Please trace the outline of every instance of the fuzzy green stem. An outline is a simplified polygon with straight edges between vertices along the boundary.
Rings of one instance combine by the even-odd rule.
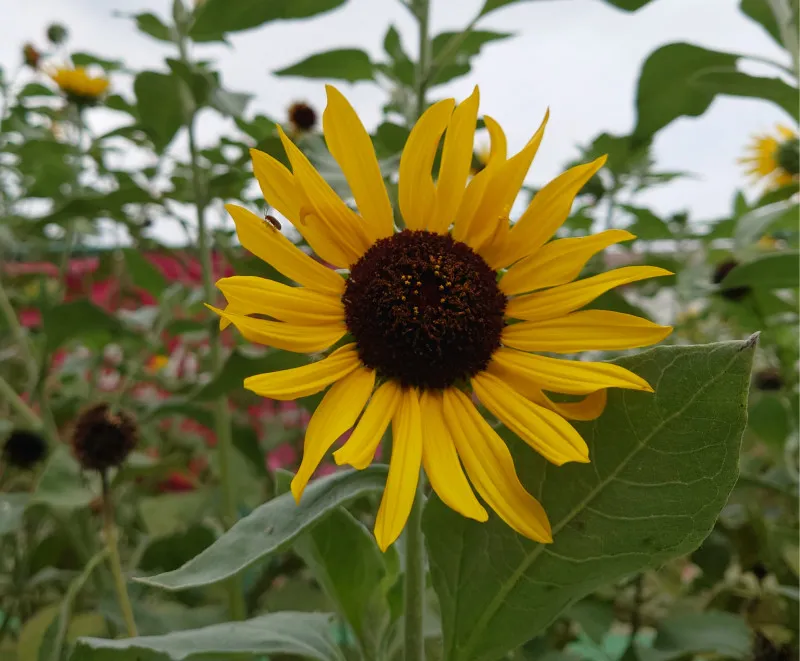
[[[429,33],[429,0],[416,0],[415,11],[419,28],[419,58],[417,63],[416,80],[416,94],[415,121],[421,116],[426,107],[426,96],[429,80],[431,47]]]
[[[113,498],[108,479],[107,474],[104,470],[101,474],[102,487],[104,534],[108,555],[109,563],[114,582],[118,603],[123,616],[128,637],[137,637],[137,630],[119,554],[118,541],[118,531],[114,517]]]
[[[213,276],[212,251],[206,224],[207,192],[203,182],[195,133],[195,121],[196,113],[194,102],[189,93],[186,103],[188,110],[186,123],[190,154],[193,192],[195,203],[199,253],[201,262],[204,299],[209,302],[215,299]],[[213,406],[223,500],[223,523],[227,529],[237,521],[236,486],[232,472],[233,442],[231,430],[231,421],[228,398],[222,395],[215,400]],[[226,584],[228,592],[230,616],[235,620],[243,620],[246,614],[242,583],[239,575],[229,578]],[[222,369],[223,359],[217,327],[211,329],[210,346],[211,367],[215,375]],[[186,40],[184,36],[179,42],[181,60],[190,66],[186,45]]]
[[[794,25],[792,8],[787,0],[766,0],[769,7],[772,12],[779,30],[780,38],[784,48],[788,51],[792,61],[792,68],[796,80],[800,78],[800,56],[797,31]]]
[[[0,282],[0,311],[5,319],[8,326],[22,356],[26,367],[29,383],[32,384],[36,382],[38,370],[35,358],[28,338],[21,324],[1,281]]]
[[[4,378],[0,375],[0,398],[6,400],[10,405],[24,420],[26,424],[30,426],[35,430],[40,430],[43,426],[42,421],[36,414],[22,399]]]
[[[421,525],[424,500],[422,484],[420,480],[407,524],[406,531],[405,611],[404,628],[404,643],[405,661],[425,661],[424,639],[425,570],[425,557],[424,538]]]

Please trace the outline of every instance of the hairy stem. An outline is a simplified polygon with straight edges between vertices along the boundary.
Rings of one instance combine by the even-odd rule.
[[[405,661],[425,661],[424,639],[425,572],[425,553],[423,532],[421,527],[424,499],[422,485],[420,480],[406,528],[405,612],[404,627],[404,643]]]

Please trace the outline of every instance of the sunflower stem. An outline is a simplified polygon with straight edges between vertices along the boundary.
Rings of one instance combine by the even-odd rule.
[[[31,426],[35,430],[41,430],[43,426],[42,421],[33,410],[22,399],[4,378],[0,375],[0,397],[8,402],[11,407],[23,418],[26,424]]]
[[[128,637],[137,637],[137,630],[130,600],[122,568],[118,546],[118,531],[115,521],[112,494],[106,471],[101,471],[102,491],[102,504],[105,542],[107,547],[109,563],[114,582],[118,603],[123,616]]]
[[[196,105],[188,86],[184,85],[183,92],[191,166],[192,182],[195,204],[199,253],[201,262],[204,297],[206,301],[213,301],[215,297],[213,274],[212,248],[209,241],[206,223],[207,193],[200,164],[195,133]],[[213,407],[223,501],[223,524],[229,529],[237,520],[236,487],[232,472],[233,443],[228,398],[223,395],[215,400]],[[232,576],[226,583],[231,619],[244,620],[246,613],[242,582],[240,576]],[[218,326],[211,327],[209,341],[212,372],[216,375],[221,370],[224,358],[221,350]],[[181,62],[191,67],[186,43],[187,37],[182,34],[178,43]]]
[[[424,639],[425,569],[425,558],[424,537],[422,531],[422,516],[424,501],[422,480],[420,480],[406,527],[405,548],[406,563],[405,582],[404,652],[406,661],[425,661]]]
[[[429,0],[414,0],[414,12],[418,22],[419,36],[419,56],[416,74],[416,100],[415,115],[411,124],[419,118],[426,108],[426,94],[429,83],[429,77],[431,46],[429,32]]]

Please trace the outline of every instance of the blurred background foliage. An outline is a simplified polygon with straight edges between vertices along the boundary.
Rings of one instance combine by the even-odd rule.
[[[287,162],[275,126],[282,124],[336,190],[347,198],[347,185],[318,131],[321,110],[299,102],[279,118],[253,112],[246,91],[227,89],[213,61],[193,59],[193,46],[276,21],[322,17],[346,0],[206,0],[191,7],[177,0],[162,14],[130,15],[130,27],[173,47],[159,70],[137,71],[69,40],[69,26],[52,25],[45,35],[20,35],[20,59],[0,67],[0,439],[5,439],[0,472],[0,657],[20,661],[66,659],[78,635],[119,636],[125,627],[101,564],[99,485],[77,465],[67,446],[76,418],[87,404],[102,401],[124,407],[138,419],[139,445],[113,479],[124,572],[137,576],[175,569],[209,546],[228,525],[280,491],[281,471],[297,468],[304,429],[318,396],[295,404],[262,400],[241,389],[243,377],[302,364],[306,357],[250,345],[233,332],[219,334],[202,301],[215,299],[210,282],[232,272],[286,279],[241,249],[228,229],[208,230],[206,218],[233,200],[269,213],[254,182],[247,150],[257,148]],[[760,334],[738,483],[719,520],[699,550],[664,566],[602,587],[558,617],[544,633],[509,655],[508,659],[663,661],[694,658],[797,659],[798,614],[798,79],[797,0],[741,0],[740,9],[786,50],[786,63],[770,62],[771,76],[751,76],[738,67],[748,53],[721,53],[686,43],[665,44],[642,61],[636,93],[636,124],[629,135],[602,134],[581,147],[582,160],[609,153],[608,165],[586,185],[559,236],[578,236],[608,228],[626,228],[638,238],[595,258],[586,273],[640,261],[669,268],[676,274],[604,294],[594,306],[650,317],[676,327],[668,342],[687,345]],[[761,181],[737,193],[726,216],[709,221],[682,212],[664,218],[638,201],[641,193],[693,173],[661,171],[650,153],[655,135],[680,117],[700,117],[718,95],[755,98],[786,111],[785,130],[754,144]],[[400,153],[415,117],[420,68],[395,27],[387,25],[381,59],[353,46],[314,54],[274,73],[279,76],[375,84],[385,92],[383,119],[372,136],[393,197]],[[243,575],[241,617],[282,610],[331,611],[337,608],[307,549],[281,549]],[[129,583],[140,635],[164,634],[227,621],[225,594],[218,586],[170,594]],[[515,0],[488,0],[463,31],[432,35],[425,84],[431,101],[439,85],[468,74],[482,48],[512,35],[481,29],[481,19]],[[56,67],[80,68],[111,81],[107,92],[77,98],[51,79]],[[209,111],[231,119],[234,130],[199,148],[194,137],[195,118]],[[151,233],[154,218],[174,218],[186,232],[183,247],[165,247]],[[94,133],[91,115],[98,106],[118,116],[116,129]],[[374,494],[357,499],[350,510],[358,516],[374,510]],[[649,0],[605,0],[623,11],[636,12]],[[37,452],[19,440],[22,433],[45,440]],[[349,631],[340,623],[333,632],[347,651]],[[287,234],[301,246],[302,238],[272,210]],[[122,81],[132,81],[133,94],[118,93]],[[476,149],[474,167],[479,170],[486,155]],[[430,655],[438,659],[435,632],[431,634]]]

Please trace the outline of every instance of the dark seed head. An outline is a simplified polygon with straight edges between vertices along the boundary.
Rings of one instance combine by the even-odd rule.
[[[288,113],[289,121],[295,129],[302,131],[309,131],[315,126],[317,119],[317,114],[313,107],[304,102],[296,102],[290,106]]]
[[[713,284],[719,285],[732,270],[739,264],[735,259],[729,259],[718,264],[715,268],[712,278]],[[746,297],[751,292],[750,288],[746,286],[741,287],[725,288],[720,288],[719,293],[721,296],[729,300],[738,301]]]
[[[63,43],[68,38],[68,31],[62,24],[54,23],[47,27],[47,37],[50,42],[57,45]]]
[[[19,429],[13,430],[6,440],[2,452],[4,462],[19,469],[28,470],[44,459],[47,453],[47,442],[38,434],[31,431]]]
[[[783,378],[779,369],[772,367],[757,372],[754,376],[754,384],[757,389],[764,391],[779,391],[783,386]]]
[[[753,661],[792,661],[798,658],[797,651],[789,642],[782,645],[775,643],[762,633],[757,631],[753,644],[752,657]]]
[[[361,362],[378,372],[379,377],[396,380],[405,386],[436,389],[448,387],[485,369],[493,353],[500,345],[506,299],[497,286],[497,274],[468,246],[448,236],[424,231],[405,231],[377,241],[352,267],[343,298],[347,328],[355,338]]]
[[[138,429],[132,416],[124,411],[113,412],[107,403],[100,403],[85,410],[77,419],[72,437],[72,443],[74,454],[83,468],[103,472],[112,467],[121,465],[136,445],[138,438]]]

